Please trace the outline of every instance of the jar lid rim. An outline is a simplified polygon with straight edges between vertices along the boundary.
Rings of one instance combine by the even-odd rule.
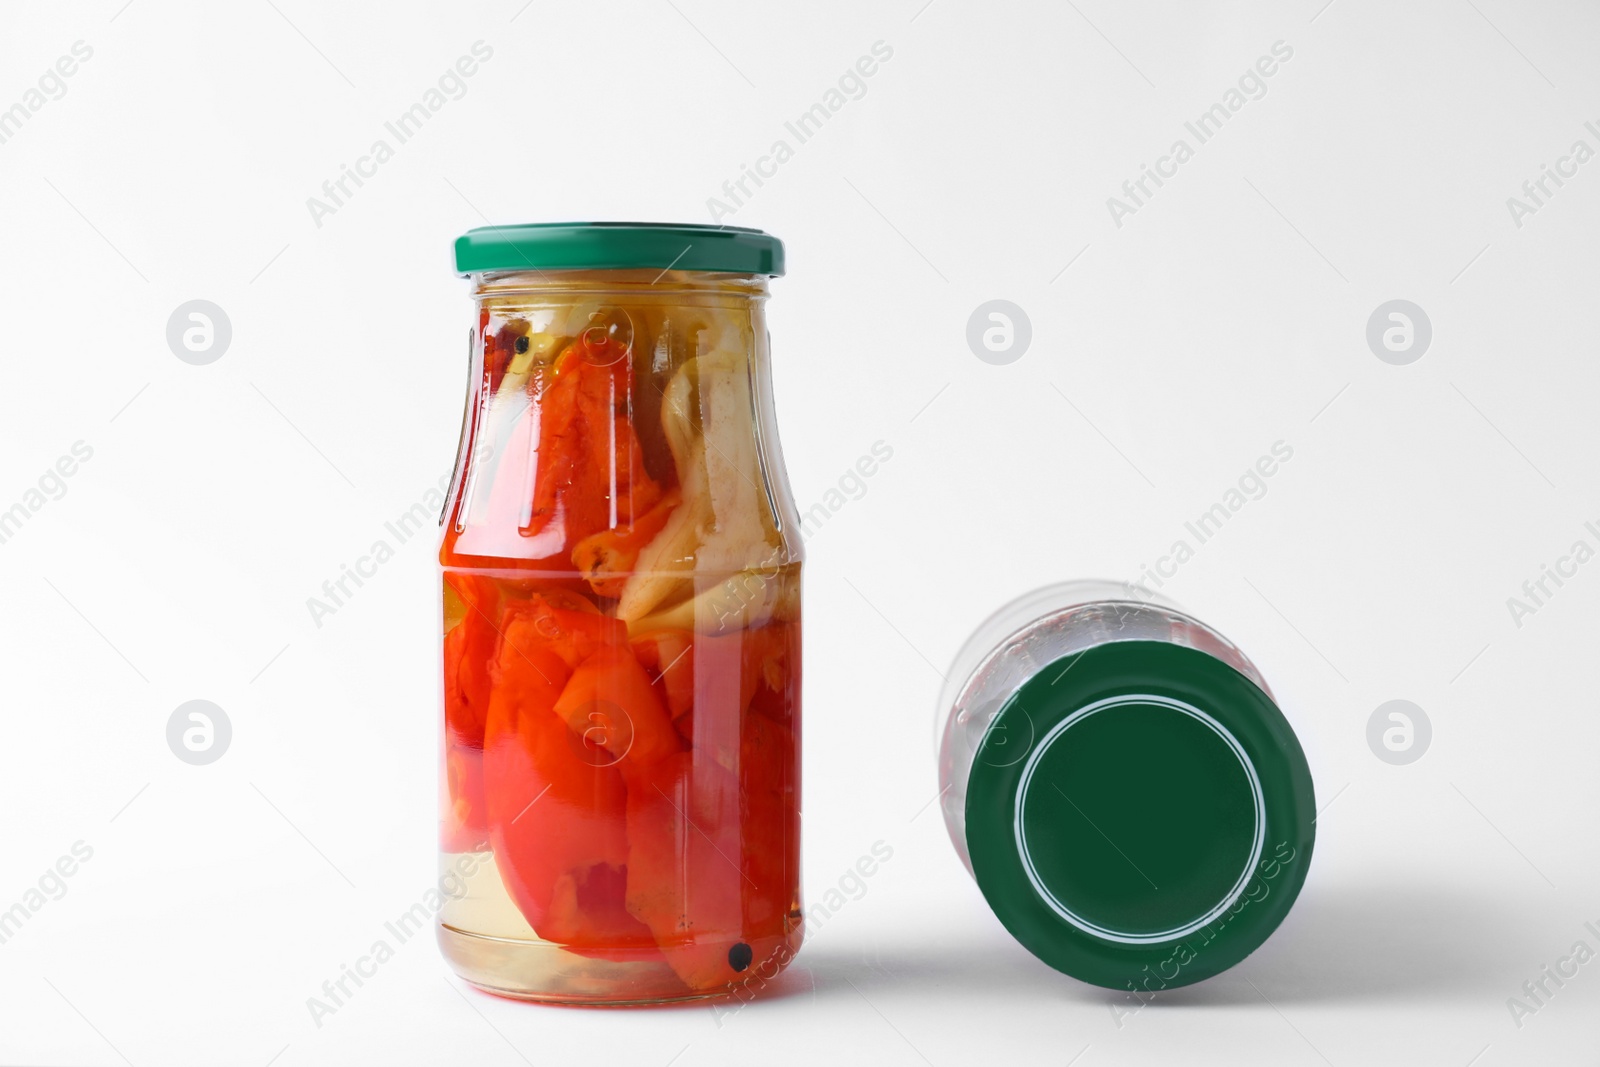
[[[504,270],[549,270],[650,269],[780,276],[785,272],[784,246],[779,239],[759,229],[703,224],[612,221],[585,221],[493,225],[474,228],[456,240],[454,248],[456,269],[461,275]]]

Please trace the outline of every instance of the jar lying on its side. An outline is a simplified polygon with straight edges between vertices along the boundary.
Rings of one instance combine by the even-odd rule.
[[[941,805],[955,847],[1001,922],[1028,949],[1054,968],[1096,985],[1140,992],[1192,984],[1235,965],[1263,942],[1285,917],[1306,877],[1314,836],[1315,803],[1310,772],[1299,743],[1258,670],[1236,646],[1162,597],[1109,582],[1073,582],[1036,590],[986,619],[958,653],[939,700]]]
[[[784,967],[800,944],[799,852],[800,538],[773,420],[764,310],[768,276],[782,274],[782,246],[766,233],[729,227],[577,224],[476,229],[457,243],[457,267],[473,281],[477,306],[467,412],[443,536],[444,783],[441,872],[462,891],[443,901],[438,934],[443,953],[466,980],[504,996],[575,1003],[645,1003],[712,995]]]

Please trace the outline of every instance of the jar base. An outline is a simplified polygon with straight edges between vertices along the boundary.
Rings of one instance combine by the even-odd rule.
[[[482,991],[508,999],[565,1006],[620,1007],[662,1005],[730,996],[745,983],[735,982],[713,989],[691,990],[663,959],[614,960],[590,959],[553,943],[475,934],[441,923],[436,931],[440,950],[460,978]],[[792,959],[801,939],[798,929],[789,939],[762,939],[768,964],[759,978],[751,967],[751,981],[764,984]],[[771,960],[782,960],[777,970],[771,968]]]

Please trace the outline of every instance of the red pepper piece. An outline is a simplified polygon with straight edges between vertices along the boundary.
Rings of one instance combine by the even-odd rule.
[[[794,723],[794,713],[799,704],[801,673],[801,629],[797,622],[773,622],[751,633],[752,641],[747,647],[746,667],[756,679],[755,690],[746,708],[768,715],[775,723],[786,728]]]
[[[738,856],[746,879],[742,930],[753,939],[788,936],[799,869],[799,784],[795,766],[796,741],[788,728],[798,696],[800,655],[798,626],[788,623],[771,623],[762,627],[725,636],[697,637],[695,670],[700,682],[694,713],[695,747],[720,765],[737,767],[742,844],[729,855]]]
[[[741,852],[746,880],[743,930],[752,938],[788,935],[792,910],[796,905],[794,889],[799,883],[799,784],[794,741],[789,731],[759,712],[748,712],[744,718],[739,767],[743,837]]]
[[[447,728],[458,743],[482,748],[490,685],[489,673],[500,639],[497,623],[500,597],[496,584],[490,579],[474,575],[445,572],[446,595],[459,601],[461,617],[444,637],[445,717]]]
[[[694,636],[691,632],[679,629],[654,630],[631,639],[631,647],[640,664],[653,676],[653,684],[681,733],[685,727],[684,720],[692,710],[695,700]]]
[[[736,777],[720,764],[688,751],[670,755],[650,767],[637,766],[627,773],[627,911],[648,925],[668,963],[691,990],[708,991],[726,986],[740,977],[729,952],[742,934],[742,900],[749,883],[740,867],[739,786]]]
[[[740,867],[740,801],[738,780],[725,766],[685,750],[644,669],[626,647],[602,647],[574,671],[553,706],[554,718],[565,723],[569,732],[601,750],[625,783],[627,856],[623,865],[609,860],[611,867],[625,867],[626,911],[645,925],[672,967],[692,989],[712,989],[733,980],[738,973],[728,959],[729,941],[740,936],[744,877]]]
[[[626,911],[621,892],[627,855],[625,823],[626,793],[618,768],[596,764],[555,711],[556,702],[572,671],[561,655],[548,646],[538,627],[543,615],[508,610],[504,642],[495,667],[484,754],[484,775],[492,846],[504,885],[526,919],[539,935],[596,956],[620,953],[631,958],[653,946],[652,932]]]
[[[561,373],[562,354],[550,370],[541,370],[537,377],[534,403],[537,407],[537,455],[531,514],[525,533],[534,536],[559,519],[569,544],[602,527],[603,502],[577,486],[578,456],[581,446],[576,399],[578,383],[576,373]]]
[[[655,506],[661,496],[661,488],[645,471],[644,454],[629,417],[634,377],[628,353],[602,328],[590,328],[566,353],[567,367],[578,374],[577,403],[586,431],[590,470],[602,474],[597,484],[605,497],[616,501],[616,518],[609,525],[632,522]]]
[[[732,637],[688,651],[693,634],[668,631],[637,643],[660,661],[665,649],[683,646],[683,657],[707,655],[684,673],[691,688],[691,718],[702,733],[690,753],[663,742],[653,747],[647,739],[668,720],[644,670],[629,656],[597,657],[588,663],[606,670],[602,686],[612,701],[625,706],[635,724],[633,746],[619,765],[627,785],[627,911],[649,926],[667,962],[690,989],[710,991],[735,981],[751,961],[745,910],[762,916],[762,936],[787,933],[780,916],[788,911],[787,884],[770,886],[769,895],[750,905],[746,898],[763,890],[753,876],[768,871],[745,852],[756,845],[746,819],[759,819],[762,842],[782,837],[782,817],[772,811],[780,797],[763,795],[752,814],[744,801],[736,761],[741,760],[741,645]],[[782,758],[781,744],[762,734],[771,750],[752,758],[752,774],[762,774]],[[779,873],[787,869],[779,856]],[[696,677],[703,685],[693,692]]]
[[[625,905],[626,871],[622,868],[607,863],[593,865],[585,871],[564,874],[557,879],[545,922],[538,930],[540,936],[563,945],[577,954],[617,961],[659,957],[652,931],[627,912]]]
[[[520,640],[527,640],[530,648],[542,649],[559,656],[569,670],[577,666],[601,648],[625,646],[627,641],[626,623],[600,614],[594,606],[580,596],[562,591],[548,591],[535,594],[526,601],[514,601],[507,607],[503,627],[510,642],[514,624]]]
[[[637,770],[649,768],[670,754],[682,751],[683,743],[652,687],[649,676],[625,645],[612,645],[597,650],[574,671],[554,706],[555,713],[576,736],[608,753],[607,762],[617,764],[630,786]]]
[[[481,752],[491,688],[490,672],[500,639],[494,620],[498,617],[500,595],[493,580],[473,575],[445,572],[446,614],[460,616],[443,638],[445,705],[445,784],[449,803],[442,831],[445,850],[454,852],[478,850],[487,838],[488,825],[481,770]]]
[[[520,319],[508,320],[493,336],[484,334],[489,322],[488,311],[486,307],[480,314],[480,335],[484,336],[485,369],[491,394],[498,388],[512,359],[518,352],[519,342],[522,350],[526,350],[530,326],[528,321]]]
[[[488,847],[488,820],[483,781],[483,749],[456,743],[446,736],[444,752],[445,764],[444,785],[447,801],[441,828],[442,849],[454,853],[480,851]]]
[[[605,365],[610,355],[583,338],[563,349],[548,374],[540,376],[536,401],[539,411],[538,459],[530,520],[523,533],[534,536],[558,521],[570,546],[604,529],[632,522],[656,504],[662,491],[644,469],[642,449],[625,411],[630,399],[633,374],[630,360],[624,357]]]
[[[732,681],[737,680],[737,710],[741,712],[750,706],[754,698],[763,691],[781,692],[787,687],[792,672],[796,672],[798,649],[791,647],[796,629],[792,624],[774,622],[755,629],[738,631],[729,635],[699,636],[697,641],[705,657],[715,657],[719,665],[713,683],[717,691],[730,690],[722,699],[731,700]],[[737,717],[731,707],[726,713],[735,722]]]
[[[585,538],[574,547],[572,555],[574,566],[581,572],[597,594],[612,598],[619,597],[640,552],[662,529],[680,500],[680,494],[674,489],[665,494],[655,506],[628,524],[600,531]]]

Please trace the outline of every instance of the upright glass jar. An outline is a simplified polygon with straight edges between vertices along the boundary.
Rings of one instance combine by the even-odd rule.
[[[801,538],[775,429],[764,308],[768,278],[783,274],[781,243],[758,230],[671,225],[573,224],[478,228],[456,242],[457,269],[472,281],[478,312],[471,342],[470,386],[453,487],[442,520],[444,751],[441,871],[461,892],[444,899],[437,932],[444,954],[466,981],[507,997],[575,1003],[648,1003],[714,995],[785,966],[802,941],[799,863]]]
[[[1022,944],[1048,964],[1079,979],[1138,996],[1202,980],[1236,964],[1267,939],[1287,914],[1306,877],[1314,838],[1315,807],[1312,780],[1302,749],[1261,674],[1241,650],[1211,628],[1147,589],[1079,580],[1036,590],[1006,605],[979,626],[956,656],[938,702],[940,799],[951,841],[999,919]]]

